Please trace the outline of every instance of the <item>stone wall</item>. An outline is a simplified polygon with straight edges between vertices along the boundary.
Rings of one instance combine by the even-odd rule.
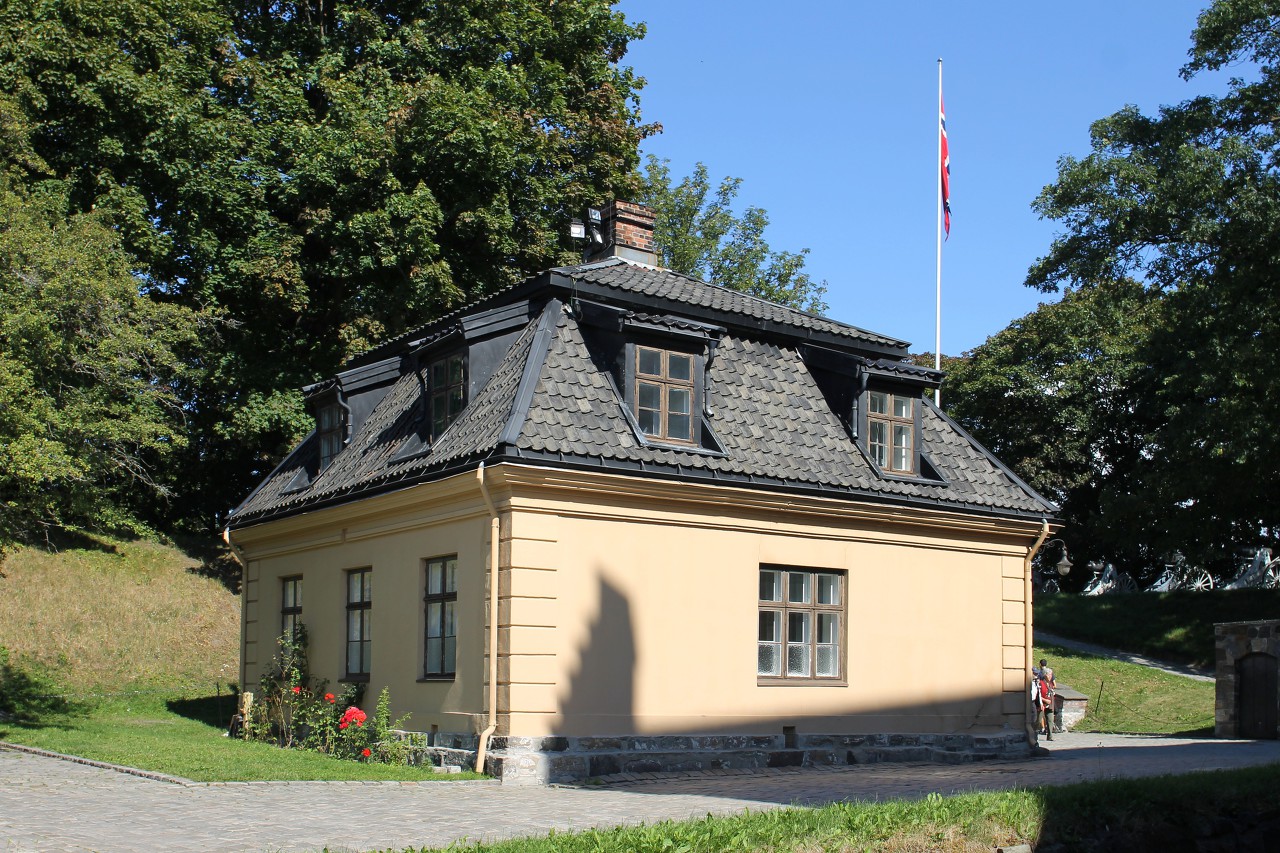
[[[824,734],[592,737],[493,737],[487,754],[485,771],[508,784],[557,784],[616,774],[865,764],[898,761],[922,761],[953,764],[992,759],[1029,757],[1029,749],[1024,733],[1009,731],[987,735],[899,734],[848,735]],[[433,745],[420,748],[420,761],[474,767],[477,741],[474,735],[439,735]]]
[[[1216,679],[1215,702],[1215,736],[1232,738],[1241,736],[1237,705],[1240,692],[1237,676],[1237,662],[1248,654],[1263,653],[1280,659],[1280,619],[1246,622],[1220,623],[1215,625],[1215,661]]]

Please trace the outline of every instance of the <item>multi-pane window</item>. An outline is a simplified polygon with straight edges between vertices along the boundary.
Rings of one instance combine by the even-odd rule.
[[[456,648],[457,556],[453,555],[427,560],[425,565],[426,593],[424,598],[426,628],[425,633],[424,676],[452,676],[456,669]]]
[[[841,679],[841,674],[842,622],[845,611],[844,574],[840,572],[783,567],[762,567],[760,571],[758,657],[758,678],[763,679]]]
[[[874,462],[883,470],[899,473],[914,473],[915,467],[914,438],[915,432],[914,399],[909,396],[871,390],[868,394],[868,431],[867,438],[869,454]]]
[[[347,571],[347,638],[346,667],[348,679],[366,679],[370,672],[371,648],[371,569],[364,568]]]
[[[641,431],[646,435],[661,440],[691,444],[695,438],[693,417],[695,385],[694,378],[694,359],[693,355],[639,346],[635,346],[635,413]]]
[[[317,433],[319,441],[320,470],[326,468],[341,450],[344,442],[344,421],[341,408],[336,402],[320,407],[317,418]]]
[[[465,405],[465,355],[458,353],[437,360],[431,363],[429,370],[431,417],[431,432],[433,438],[438,437],[454,421]]]
[[[282,578],[281,617],[281,636],[296,639],[301,622],[302,604],[302,577],[297,577]]]

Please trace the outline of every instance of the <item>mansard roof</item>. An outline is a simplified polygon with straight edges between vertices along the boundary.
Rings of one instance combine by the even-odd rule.
[[[1051,516],[1057,508],[1015,476],[923,396],[920,447],[929,464],[930,477],[883,476],[868,460],[824,394],[807,361],[813,347],[834,354],[855,369],[922,388],[937,385],[941,374],[906,362],[906,343],[635,262],[612,260],[555,269],[393,341],[354,361],[346,376],[363,371],[391,377],[387,365],[397,365],[398,374],[328,468],[315,474],[319,440],[309,435],[233,514],[231,527],[240,527],[322,506],[328,506],[503,461],[818,494],[1014,517]],[[647,442],[637,432],[616,383],[584,332],[584,308],[615,310],[621,321],[715,340],[714,356],[707,360],[705,411],[714,447],[681,447]],[[495,328],[497,315],[506,319],[508,344],[456,420],[429,446],[419,440],[423,385],[411,353],[458,330]]]

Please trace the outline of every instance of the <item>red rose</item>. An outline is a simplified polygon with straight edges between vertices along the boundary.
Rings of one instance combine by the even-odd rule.
[[[326,693],[324,697],[326,701],[330,703],[334,703],[335,699],[334,694],[330,693]]]
[[[368,757],[371,755],[371,751],[369,748],[365,748],[362,752],[363,757]]]
[[[299,686],[294,686],[291,691],[295,694],[300,694],[301,692],[301,687]]]
[[[341,729],[345,729],[350,725],[346,722],[340,722],[339,724],[339,728]]]

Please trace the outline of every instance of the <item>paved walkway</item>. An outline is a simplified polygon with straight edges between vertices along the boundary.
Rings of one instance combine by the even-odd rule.
[[[1157,660],[1134,654],[1066,638],[1036,630],[1035,642],[1057,646],[1095,656],[1118,660],[1152,668],[1191,679],[1206,682],[1215,680],[1213,671],[1201,668],[1185,666]]]
[[[1231,741],[1065,733],[1055,738],[1046,757],[1025,761],[959,765],[887,764],[828,769],[782,770],[748,774],[690,774],[595,787],[511,787],[489,782],[425,783],[226,783],[211,785],[167,782],[0,748],[0,850],[7,851],[303,851],[314,850],[353,851],[447,844],[462,838],[490,840],[604,826],[726,814],[785,805],[894,798],[1067,783],[1104,778],[1146,776],[1280,762],[1280,741]]]

